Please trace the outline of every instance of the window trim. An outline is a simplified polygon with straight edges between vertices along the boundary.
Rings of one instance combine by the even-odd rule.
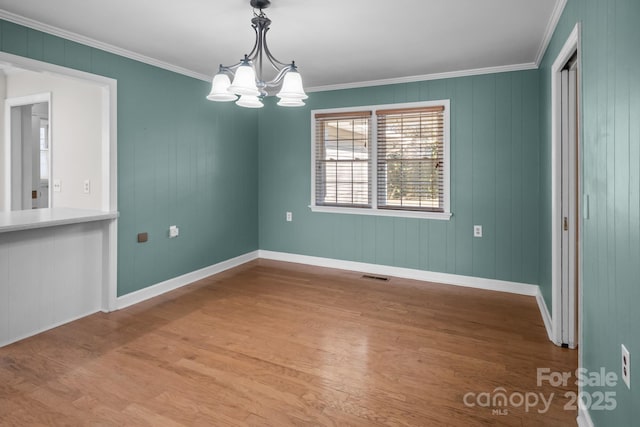
[[[451,167],[450,156],[450,99],[441,100],[365,106],[360,106],[326,109],[311,110],[311,202],[309,206],[312,212],[348,214],[431,219],[448,220],[452,217],[450,206],[451,191],[450,184],[450,171]],[[444,106],[444,132],[443,151],[445,165],[444,178],[444,212],[439,212],[393,209],[379,209],[377,194],[377,161],[378,157],[377,126],[377,110],[401,109],[423,107],[431,107],[433,106]],[[372,207],[345,207],[316,205],[316,123],[315,114],[328,114],[371,111],[371,131],[372,143],[370,161],[373,166],[370,179],[371,201]]]

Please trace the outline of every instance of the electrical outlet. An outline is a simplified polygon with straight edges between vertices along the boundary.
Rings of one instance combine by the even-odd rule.
[[[621,360],[622,378],[627,387],[630,389],[630,354],[627,348],[622,343],[621,348]]]
[[[292,220],[292,212],[286,212],[286,220],[287,222],[291,222]]]
[[[474,237],[482,237],[483,233],[482,229],[482,225],[474,225]]]
[[[177,226],[173,225],[169,227],[169,238],[174,238],[179,236],[179,229]]]
[[[89,181],[88,179],[84,181],[84,187],[83,185],[84,193],[90,193],[90,179]]]
[[[61,192],[61,180],[59,179],[54,179],[53,182],[53,191],[56,192]]]

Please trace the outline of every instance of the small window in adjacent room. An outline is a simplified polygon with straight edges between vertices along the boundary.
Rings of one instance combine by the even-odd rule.
[[[451,216],[449,204],[449,100],[345,109],[313,111],[313,151],[312,202],[311,207],[313,211],[447,219]]]
[[[40,156],[40,179],[42,184],[48,185],[49,169],[49,158],[50,154],[48,136],[48,131],[49,127],[48,120],[41,119],[40,122],[39,134]]]

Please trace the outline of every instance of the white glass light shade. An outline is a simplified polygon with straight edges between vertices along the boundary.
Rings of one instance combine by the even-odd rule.
[[[239,106],[249,108],[261,108],[264,106],[257,96],[243,95],[238,99],[239,100],[235,103]]]
[[[228,89],[231,84],[229,77],[223,73],[219,73],[214,76],[212,83],[212,88],[210,93],[207,97],[207,99],[212,101],[225,102],[237,100],[237,96],[229,92]]]
[[[256,85],[256,76],[253,67],[247,63],[245,63],[237,68],[233,82],[228,89],[229,92],[239,95],[245,95],[257,97],[260,93]]]
[[[289,107],[297,107],[304,106],[305,104],[301,99],[283,98],[285,99],[280,99],[277,104],[278,106]]]
[[[298,100],[307,99],[308,97],[304,91],[300,74],[296,70],[292,70],[287,72],[284,78],[281,89],[277,96],[282,99],[296,99]]]

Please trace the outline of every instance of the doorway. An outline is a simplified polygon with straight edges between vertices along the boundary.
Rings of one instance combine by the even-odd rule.
[[[8,142],[7,165],[9,178],[5,192],[10,210],[44,209],[51,206],[51,119],[51,93],[46,93],[24,97],[5,99],[5,137]]]
[[[580,148],[580,67],[579,26],[576,27],[552,66],[552,126],[553,130],[552,179],[552,195],[553,199],[552,220],[553,320],[553,338],[555,343],[564,347],[575,348],[579,345],[581,264],[580,243],[581,220],[579,213],[581,209]]]

